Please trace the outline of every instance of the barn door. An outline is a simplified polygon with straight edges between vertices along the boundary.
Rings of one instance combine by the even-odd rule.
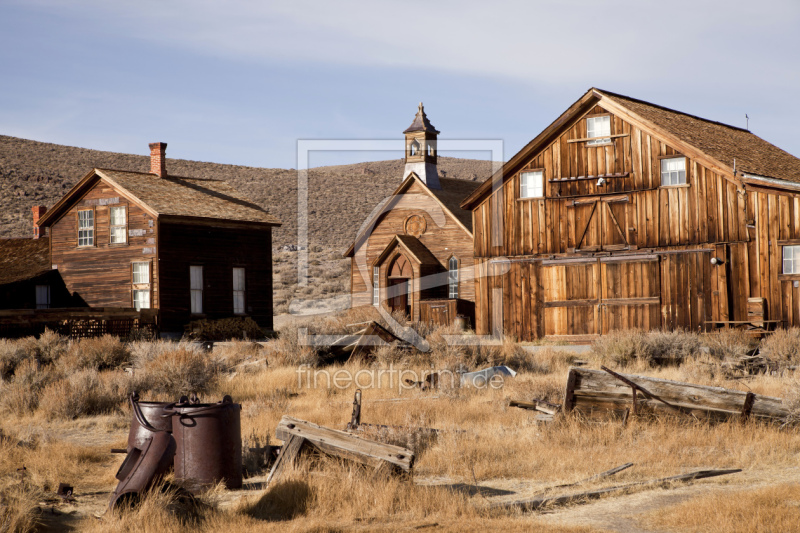
[[[596,259],[574,260],[546,261],[542,263],[541,275],[543,291],[544,321],[544,335],[594,335],[599,333],[598,320],[598,295],[600,268]]]
[[[628,196],[624,195],[573,203],[572,220],[571,226],[575,231],[574,236],[570,233],[570,248],[585,251],[608,250],[620,250],[629,248],[627,218]]]
[[[605,334],[613,330],[637,328],[647,330],[661,327],[660,299],[660,268],[658,255],[633,258],[604,258],[600,260],[600,278],[602,282],[600,301],[601,333]]]

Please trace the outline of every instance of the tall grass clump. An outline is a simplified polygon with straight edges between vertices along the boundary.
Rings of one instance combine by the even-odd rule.
[[[211,389],[217,377],[217,369],[211,360],[205,355],[197,351],[184,347],[180,347],[162,353],[154,358],[143,368],[136,370],[137,376],[137,385],[142,389],[170,395],[177,397],[181,395],[193,393],[204,393]]]
[[[735,360],[745,356],[754,348],[755,344],[752,337],[742,330],[729,328],[723,328],[719,330],[703,334],[702,341],[709,349],[709,354],[715,359],[719,361],[728,360]]]
[[[45,496],[42,490],[28,483],[22,483],[17,480],[7,479],[0,481],[0,531],[7,532],[24,533],[33,532],[39,530],[41,511],[38,504]]]
[[[17,367],[12,378],[8,381],[0,382],[0,409],[21,416],[33,413],[38,407],[43,390],[49,385],[60,379],[62,374],[51,365],[43,366],[38,361],[31,359],[25,359]]]

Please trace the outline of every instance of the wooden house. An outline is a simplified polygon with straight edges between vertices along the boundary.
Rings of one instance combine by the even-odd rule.
[[[72,307],[72,297],[57,272],[51,269],[49,237],[39,235],[38,219],[47,209],[42,206],[35,206],[33,210],[33,238],[0,239],[0,310],[15,309],[47,309],[53,307]]]
[[[276,218],[239,195],[225,181],[167,175],[165,160],[166,143],[152,143],[151,147],[151,171],[147,173],[94,168],[88,173],[58,202],[39,219],[39,226],[49,229],[49,260],[75,301],[89,307],[114,308],[158,309],[161,332],[182,331],[188,321],[204,318],[251,317],[263,328],[272,329],[272,227],[280,224]]]
[[[345,256],[351,258],[351,306],[379,305],[392,312],[402,312],[410,318],[438,324],[450,324],[459,314],[473,320],[475,295],[472,278],[473,256],[472,216],[470,212],[459,207],[460,202],[478,187],[478,182],[439,177],[438,168],[437,131],[430,122],[421,103],[412,125],[405,130],[405,169],[402,181],[386,202],[378,206],[362,226]]]
[[[592,88],[460,204],[473,213],[476,266],[476,323],[478,333],[500,332],[524,340],[546,337],[580,340],[624,328],[704,330],[724,323],[800,326],[800,160],[742,128],[730,126],[624,96]]]

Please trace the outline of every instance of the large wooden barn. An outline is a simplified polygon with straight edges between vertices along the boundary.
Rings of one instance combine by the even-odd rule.
[[[405,169],[402,181],[383,206],[368,219],[345,254],[351,261],[351,306],[379,305],[391,312],[402,312],[411,319],[447,325],[460,315],[472,321],[474,312],[473,255],[472,215],[459,207],[460,202],[478,187],[478,182],[439,177],[438,168],[437,131],[430,122],[421,103],[413,123],[405,131]]]
[[[800,160],[744,129],[715,122],[602,90],[591,89],[553,122],[460,205],[473,212],[474,250],[476,261],[476,324],[478,334],[503,333],[524,340],[546,337],[582,340],[622,328],[703,330],[727,322],[800,326]]]
[[[263,328],[272,329],[272,229],[280,221],[259,207],[243,198],[224,181],[167,175],[165,162],[166,143],[152,143],[150,173],[95,168],[83,177],[67,194],[39,219],[39,226],[49,229],[49,262],[71,295],[73,304],[95,308],[158,309],[160,330],[182,332],[186,322],[202,318],[251,317]]]

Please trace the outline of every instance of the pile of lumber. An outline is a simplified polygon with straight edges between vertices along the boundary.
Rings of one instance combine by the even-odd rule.
[[[788,408],[780,398],[758,395],[753,393],[635,375],[619,374],[604,367],[600,370],[585,369],[572,367],[569,372],[565,393],[563,408],[564,413],[577,412],[589,418],[616,416],[627,418],[628,414],[662,413],[666,412],[709,420],[723,420],[733,418],[770,420],[778,422],[786,419],[789,414]]]
[[[354,359],[363,358],[371,354],[376,348],[394,343],[401,348],[410,348],[409,344],[375,321],[371,321],[361,324],[355,324],[363,327],[355,333],[337,338],[329,345],[324,347],[321,357],[325,363],[344,362]]]

